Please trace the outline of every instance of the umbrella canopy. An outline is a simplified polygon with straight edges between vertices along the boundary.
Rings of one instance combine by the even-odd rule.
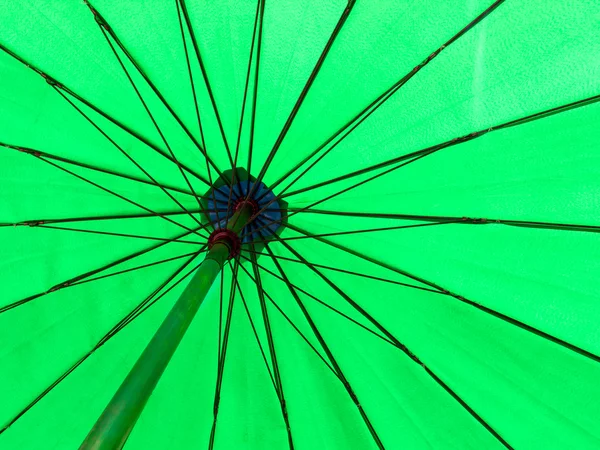
[[[2,2],[0,11],[0,449],[77,449],[197,270],[218,232],[226,233],[235,211],[251,211],[240,232],[225,237],[240,244],[220,271],[128,438],[125,449],[390,449],[451,448],[584,449],[600,447],[600,301],[597,284],[600,267],[600,6],[597,1],[487,0],[454,1],[378,0],[75,1]]]

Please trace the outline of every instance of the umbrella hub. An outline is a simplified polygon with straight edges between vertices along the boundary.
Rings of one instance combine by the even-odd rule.
[[[209,246],[218,239],[226,240],[232,252],[230,258],[238,255],[243,245],[253,243],[257,244],[269,238],[283,229],[285,214],[285,203],[276,198],[272,191],[262,182],[257,182],[251,179],[237,181],[232,187],[226,184],[213,186],[206,195],[208,199],[207,204],[208,215],[214,230],[209,241]],[[246,219],[241,221],[242,228],[233,233],[225,232],[228,228],[231,232],[232,217],[236,214],[241,214],[244,208],[242,216]]]

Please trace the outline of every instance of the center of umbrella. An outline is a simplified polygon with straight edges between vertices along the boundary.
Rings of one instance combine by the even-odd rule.
[[[282,231],[285,218],[285,203],[278,199],[272,191],[262,182],[246,176],[244,179],[237,181],[231,186],[225,183],[217,183],[205,194],[209,220],[214,229],[209,240],[209,246],[218,240],[226,240],[231,243],[231,257],[237,256],[244,245],[254,244],[256,247],[261,246],[262,242],[270,239],[277,233]],[[242,208],[250,212],[249,216],[238,235],[226,226]],[[238,175],[242,176],[241,172],[238,168]]]

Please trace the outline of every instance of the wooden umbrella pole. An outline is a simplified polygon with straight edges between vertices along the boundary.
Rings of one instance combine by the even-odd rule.
[[[251,217],[252,209],[249,204],[240,207],[228,222],[226,229],[213,232],[206,257],[181,295],[101,415],[81,445],[79,450],[113,450],[123,448],[127,439],[154,389],[187,330],[210,288],[225,263],[234,253],[239,251],[239,234]]]

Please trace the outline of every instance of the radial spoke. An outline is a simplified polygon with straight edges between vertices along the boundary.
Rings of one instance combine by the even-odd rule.
[[[393,284],[401,286],[430,292],[443,295],[448,295],[438,290],[426,288],[424,287],[406,283],[362,273],[334,267],[310,262],[309,264],[315,267],[347,274],[349,275],[371,279],[377,281]],[[297,259],[289,258],[273,254],[272,257],[282,260],[296,263],[304,265],[304,262]],[[245,248],[244,251],[251,253],[262,254]],[[294,286],[296,290],[302,291],[298,286]],[[268,270],[262,266],[258,265],[264,270]]]
[[[215,115],[219,129],[230,163],[233,163],[231,153],[226,136],[222,122],[214,96],[200,52],[193,27],[190,20],[185,0],[176,0],[179,2],[186,24],[198,62],[203,78]]]
[[[284,392],[281,377],[277,360],[276,353],[272,331],[267,308],[259,269],[257,265],[256,255],[252,254],[252,258],[251,260],[259,299],[269,347],[273,369],[276,384],[276,388],[282,414],[286,427],[289,448],[293,450],[294,446]]]
[[[296,210],[279,219],[267,223],[258,228],[257,231],[278,223],[281,223],[284,219],[288,219],[296,214],[300,213],[317,205],[349,191],[355,188],[367,183],[384,175],[416,161],[428,155],[427,154],[423,154],[399,165],[393,167],[381,173],[375,175],[371,177],[332,194],[326,197],[312,203],[305,207]],[[254,218],[256,214],[251,217]]]
[[[69,174],[110,194],[146,211],[151,216],[159,217],[181,228],[191,231],[191,229],[172,219],[161,213],[156,212],[122,195],[71,171],[62,166],[55,164],[52,160],[64,162],[77,166],[109,174],[136,181],[146,182],[147,181],[121,174],[74,161],[29,148],[0,143],[1,147],[11,149],[34,156],[39,160],[47,163]],[[202,234],[197,231],[198,227],[194,233],[202,237]],[[26,225],[39,225],[40,223],[33,224],[30,222]],[[206,226],[200,224],[200,227],[206,229]],[[6,226],[6,224],[0,224],[0,226]]]
[[[0,227],[7,227],[26,226],[33,227],[45,224],[52,224],[74,222],[80,222],[114,220],[146,218],[154,218],[162,216],[182,215],[187,213],[183,211],[178,210],[176,211],[170,211],[155,213],[118,214],[111,215],[91,216],[80,217],[60,218],[31,219],[10,223],[0,223]],[[197,213],[203,212],[198,210],[190,210],[190,212]]]
[[[402,229],[425,227],[442,225],[455,223],[459,223],[461,220],[451,220],[443,222],[437,222],[421,224],[405,225],[394,226],[390,227],[376,228],[355,230],[334,232],[318,234],[313,234],[288,237],[279,239],[282,241],[288,241],[302,239],[313,239],[317,237],[327,237],[345,235],[380,232],[383,231],[388,231]]]
[[[220,281],[219,304],[219,312],[218,335],[218,346],[217,357],[218,355],[217,361],[220,361],[221,356],[222,344],[222,333],[223,303],[224,281],[224,270],[220,270]],[[233,268],[232,273],[233,275]]]
[[[329,52],[353,8],[355,4],[355,0],[349,0],[336,25],[317,61],[298,98],[285,123],[260,172],[257,181],[261,182],[267,171],[282,143],[307,95],[323,64]]]
[[[192,94],[192,97],[195,109],[201,141],[206,154],[208,154],[208,148],[205,141],[197,95],[193,77],[191,65],[188,53],[188,49],[180,9],[180,0],[175,0],[180,28],[183,46]],[[211,170],[208,158],[205,158],[206,168],[211,186],[214,186],[212,178]],[[210,191],[212,195],[213,206],[217,207],[215,189],[211,189]],[[220,223],[220,219],[218,213],[215,208],[215,212],[217,217],[217,223]],[[207,221],[210,222],[210,216],[208,212],[206,214]]]
[[[252,103],[251,112],[248,155],[247,168],[247,173],[251,175],[252,160],[252,156],[255,134],[255,128],[256,112],[259,78],[260,64],[264,18],[265,0],[259,0],[260,8],[260,12],[257,42],[257,47],[254,78]],[[247,193],[246,200],[250,197],[250,192]],[[256,182],[253,186],[253,190],[256,185]],[[261,181],[258,178],[257,183]]]
[[[351,306],[368,320],[391,341],[393,342],[395,347],[399,349],[415,363],[422,367],[431,378],[450,395],[475,419],[485,428],[503,445],[509,449],[513,449],[499,433],[477,413],[449,386],[430,369],[422,360],[403,344],[388,330],[325,275],[317,269],[309,266],[311,270],[327,283],[331,288]],[[281,242],[297,259],[303,260],[303,257],[294,249],[288,243]]]
[[[216,432],[217,421],[220,402],[220,395],[222,386],[222,382],[225,365],[227,351],[230,332],[231,322],[235,298],[237,283],[237,277],[239,266],[239,260],[236,260],[232,273],[232,281],[230,291],[230,296],[224,332],[223,342],[220,348],[217,372],[217,376],[213,408],[213,421],[209,441],[209,450],[213,450]]]
[[[252,165],[252,155],[254,143],[256,111],[258,88],[260,63],[264,16],[265,0],[259,0],[260,12],[257,42],[257,52],[255,68],[252,105],[250,125],[249,142],[247,165],[246,171],[247,169],[248,177],[251,173]],[[241,208],[245,207],[261,180],[257,179],[250,188],[250,178],[246,179],[247,193],[241,206]]]
[[[154,126],[161,138],[169,153],[178,167],[182,176],[191,192],[192,192],[198,204],[199,208],[202,208],[200,201],[194,189],[184,171],[180,163],[177,159],[166,138],[150,110],[136,85],[124,64],[116,49],[109,38],[105,28],[105,25],[98,21],[98,24],[102,33],[119,63],[126,76],[149,117]],[[196,217],[189,214],[199,225],[200,223]],[[182,208],[184,207],[177,202]],[[107,25],[106,28],[110,29]]]
[[[360,112],[344,125],[320,146],[274,183],[271,187],[272,189],[279,184],[325,148],[346,131],[344,135],[327,150],[298,177],[284,189],[286,190],[300,178],[304,175],[330,152],[346,137],[389,99],[403,86],[423,68],[427,65],[445,49],[451,45],[495,10],[499,6],[505,1],[503,0],[496,0],[495,2],[467,25],[432,53],[408,73],[395,83]]]
[[[149,115],[152,116],[137,89],[116,50],[114,46],[108,37],[108,34],[114,41],[154,93],[190,139],[204,155],[209,161],[217,173],[222,177],[222,174],[203,148],[181,119],[176,113],[161,93],[135,59],[131,55],[120,40],[114,31],[100,13],[90,4],[89,0],[84,0],[87,5],[94,16],[102,32],[130,81]],[[151,118],[175,162],[181,170],[181,165],[175,158],[162,133],[152,117]]]
[[[120,258],[112,262],[95,269],[88,271],[59,283],[42,292],[30,296],[25,298],[0,307],[0,314],[56,291],[70,287],[81,281],[113,267],[131,260],[166,245],[176,239],[184,237],[192,233],[194,231],[190,231],[179,235],[170,240],[156,244],[144,249]]]
[[[162,186],[157,181],[150,173],[146,170],[132,157],[94,121],[78,107],[59,89],[53,85],[53,89],[78,112],[99,132],[133,164],[150,180],[152,181],[152,184],[160,188],[171,200],[191,217],[195,221],[200,224],[198,220],[178,200]],[[192,194],[198,203],[199,208],[202,209],[202,206],[195,192],[190,185],[187,186],[192,190]]]
[[[414,152],[400,156],[378,164],[361,169],[352,173],[310,186],[279,197],[280,198],[286,197],[334,183],[394,164],[400,163],[363,180],[331,194],[304,207],[295,210],[286,216],[287,219],[296,214],[310,209],[324,202],[386,175],[443,149],[481,137],[493,131],[503,129],[520,125],[534,120],[538,120],[559,113],[594,103],[600,100],[600,95],[589,98],[547,110],[482,130],[475,132]],[[282,222],[283,218],[281,219],[272,221],[258,228],[258,230],[265,228],[268,226]],[[262,212],[260,210],[253,218]],[[268,208],[268,203],[263,209]]]
[[[9,149],[16,150],[20,152],[61,162],[106,174],[129,180],[149,185],[157,186],[162,188],[183,194],[193,196],[193,194],[187,190],[168,185],[158,183],[154,181],[148,180],[119,172],[85,163],[68,158],[31,148],[27,147],[13,145],[0,142],[0,146]],[[200,196],[202,198],[206,197]]]
[[[257,5],[253,30],[250,50],[247,71],[243,97],[241,109],[240,120],[237,137],[234,161],[232,167],[232,172],[231,183],[232,189],[230,189],[228,197],[226,217],[229,217],[229,213],[231,205],[234,182],[237,178],[237,164],[242,134],[247,98],[254,50],[258,23],[261,8],[261,1],[258,0]]]
[[[432,222],[443,222],[456,220],[467,221],[472,221],[474,222],[480,219],[471,219],[467,217],[440,216],[422,215],[387,213],[356,211],[343,211],[331,210],[315,209],[293,208],[291,207],[287,209],[293,212],[302,210],[301,212],[308,214],[314,214],[331,215],[351,217],[382,219],[391,219],[410,220]]]
[[[177,226],[200,236],[203,237],[198,231],[200,228],[207,229],[207,226],[201,224],[195,231],[186,226],[174,220],[140,204],[128,198],[94,182],[63,167],[43,157],[36,154],[32,154],[37,158],[77,178],[102,190],[133,205],[138,207],[149,213],[157,216]]]
[[[240,293],[240,297],[242,301],[245,310],[255,337],[257,343],[267,371],[271,380],[272,384],[277,395],[279,395],[278,388],[274,378],[270,367],[266,355],[259,337],[250,312],[246,301],[240,286],[238,282],[236,282],[237,289]]]
[[[0,435],[9,428],[26,413],[38,403],[76,369],[127,325],[141,314],[140,312],[144,307],[155,303],[193,272],[193,270],[183,277],[162,293],[158,295],[160,291],[182,271],[198,255],[196,253],[190,258],[172,274],[156,289],[113,327],[110,331],[101,338],[96,345],[60,376],[23,409],[14,417],[0,429]],[[136,310],[139,313],[135,314]]]
[[[371,422],[359,401],[354,391],[332,353],[305,306],[295,290],[290,284],[286,275],[277,259],[271,258],[280,273],[293,297],[300,308],[306,320],[309,324],[315,336],[321,345],[336,372],[337,372],[340,380],[346,389],[348,394],[352,400],[379,449],[384,450],[384,446],[379,437]],[[266,249],[270,256],[272,253],[268,243],[264,243]]]
[[[131,238],[140,239],[159,241],[166,242],[173,242],[196,245],[199,245],[200,243],[196,241],[185,240],[181,239],[177,239],[173,240],[169,238],[165,238],[139,235],[105,231],[85,229],[48,225],[41,224],[36,227],[41,228],[58,230],[76,232],[104,235],[110,236]]]
[[[362,254],[356,251],[337,243],[330,241],[325,238],[316,238],[322,242],[372,263],[406,276],[429,286],[464,303],[474,307],[486,313],[538,336],[600,363],[600,356],[595,354],[552,335],[504,314],[494,310],[474,301],[452,292],[445,288],[437,284],[425,279],[414,275],[371,257]],[[305,231],[295,226],[288,224],[288,226],[301,233],[305,233]],[[282,243],[286,246],[290,244]]]
[[[479,138],[493,131],[500,130],[524,124],[532,121],[541,119],[600,101],[600,95],[596,95],[588,98],[533,114],[514,120],[467,134],[427,148],[406,154],[364,168],[344,175],[291,192],[281,196],[282,198],[294,195],[351,178],[404,161],[429,155],[450,147]],[[369,179],[374,179],[393,171],[402,166],[396,166]]]
[[[323,301],[296,285],[288,281],[289,285],[293,287],[297,291],[302,293],[311,299],[322,305],[333,312],[350,321],[369,332],[375,336],[389,343],[392,343],[388,339],[369,328],[347,315]],[[284,278],[272,271],[257,263],[256,265],[262,270],[285,283],[286,281]],[[251,262],[251,260],[243,255],[240,255],[245,259]],[[281,258],[275,255],[271,256],[276,258],[281,259]],[[296,260],[291,261],[298,262],[304,264],[300,261]]]
[[[174,163],[174,159],[166,152],[158,147],[149,140],[96,106],[66,86],[61,82],[55,79],[47,73],[38,68],[22,58],[1,44],[0,49],[15,59],[29,69],[32,70],[45,79],[50,86],[58,88],[63,92],[74,98],[94,111],[153,150],[165,158]],[[201,175],[182,163],[181,167],[200,181],[209,186],[209,182]]]
[[[424,221],[428,222],[443,223],[482,224],[500,224],[521,227],[560,230],[591,232],[600,232],[600,226],[594,225],[590,225],[536,221],[489,218],[475,218],[464,216],[441,216],[381,213],[342,211],[338,211],[315,209],[308,209],[301,212],[308,213],[350,217],[373,218]],[[300,209],[293,208],[289,208],[288,211],[295,211]]]
[[[263,291],[262,288],[262,283],[258,269],[255,255],[252,255],[251,260],[257,292],[267,339],[274,373],[274,379],[276,382],[276,389],[279,396],[282,392],[281,387],[281,381],[279,369],[277,365],[277,361],[272,331]]]
[[[380,261],[342,245],[328,239],[320,237],[315,237],[316,240],[336,248],[364,260],[394,272],[398,274],[428,286],[442,293],[447,293],[447,291],[434,284],[427,281],[422,278],[400,269],[389,264],[383,261]],[[307,231],[295,225],[288,223],[286,226],[298,232],[307,235],[311,235]]]
[[[276,309],[286,320],[291,326],[298,334],[303,341],[308,345],[318,358],[325,364],[335,377],[339,379],[339,375],[334,369],[331,365],[321,354],[310,341],[302,332],[293,322],[289,317],[273,299],[264,288],[262,290],[264,295]],[[244,270],[246,274],[250,279],[256,283],[256,281],[247,269],[242,265],[239,266]]]
[[[82,284],[99,280],[135,271],[162,264],[173,261],[193,255],[197,255],[197,252],[190,252],[185,254],[176,256],[145,264],[122,270],[112,273],[96,277],[88,278],[78,282],[73,283],[72,286]]]

